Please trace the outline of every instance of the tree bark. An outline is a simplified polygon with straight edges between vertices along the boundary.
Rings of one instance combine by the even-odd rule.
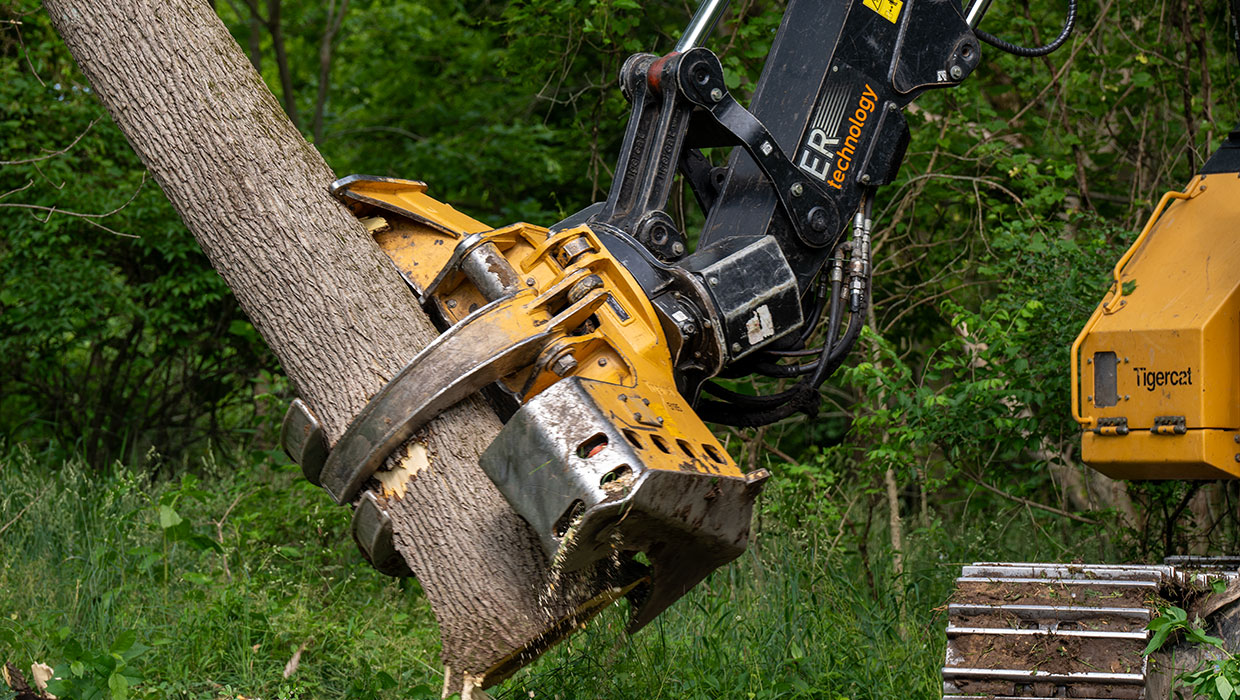
[[[304,141],[218,18],[204,0],[44,0],[52,21],[101,100],[280,360],[297,391],[320,419],[333,444],[370,396],[437,334],[394,268],[355,219],[326,193],[333,174],[316,150]],[[585,601],[611,600],[611,589],[591,578],[547,593],[548,566],[534,533],[509,507],[476,462],[501,425],[487,406],[476,397],[452,408],[413,439],[428,450],[431,462],[385,497],[397,530],[396,544],[425,590],[441,626],[447,690],[490,685],[536,656],[541,647],[573,627],[564,624]]]

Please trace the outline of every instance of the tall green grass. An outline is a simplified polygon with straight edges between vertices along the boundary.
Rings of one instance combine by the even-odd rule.
[[[0,602],[0,658],[25,669],[35,661],[55,666],[78,684],[70,695],[112,697],[111,676],[126,676],[124,695],[143,698],[433,698],[441,685],[437,632],[429,606],[415,582],[388,579],[367,567],[348,536],[348,515],[277,458],[197,464],[198,477],[152,482],[139,469],[93,474],[76,463],[49,465],[17,448],[0,457]],[[854,524],[840,531],[838,517],[813,491],[786,484],[765,496],[758,540],[740,560],[717,572],[638,635],[624,635],[625,609],[616,605],[578,635],[491,692],[498,698],[624,699],[937,698],[944,643],[942,610],[960,563],[976,559],[1106,558],[1106,544],[1100,537],[1088,542],[1090,550],[1065,551],[1079,534],[1020,509],[910,529],[903,577],[895,578],[882,529],[859,533]],[[304,643],[299,668],[284,679],[286,664]]]
[[[126,665],[140,681],[130,689],[130,697],[371,697],[382,690],[389,697],[437,697],[438,642],[430,609],[415,583],[392,580],[367,567],[348,535],[348,515],[288,468],[264,464],[204,464],[204,479],[153,483],[137,472],[119,469],[111,475],[93,475],[74,462],[52,471],[24,452],[14,451],[0,462],[0,527],[13,521],[0,537],[0,657],[26,670],[35,661],[59,667],[79,662],[90,679],[78,685],[107,687],[107,673],[91,671],[91,663],[109,655],[119,639],[132,633],[139,653]],[[198,534],[218,542],[222,551],[199,549],[169,537],[161,522],[161,501]],[[296,673],[283,679],[284,666],[303,643],[307,644]]]
[[[940,669],[945,653],[945,606],[961,564],[978,560],[1070,560],[1081,555],[1105,562],[1115,559],[1109,541],[1022,509],[977,503],[978,510],[953,522],[909,523],[903,575],[893,576],[891,552],[883,530],[836,537],[842,512],[826,506],[812,485],[783,483],[768,491],[763,504],[761,535],[740,560],[720,570],[634,637],[623,635],[624,611],[615,607],[583,633],[556,649],[494,694],[501,698],[695,699],[736,698],[743,700],[807,699],[840,700],[938,699],[941,695]],[[885,523],[885,508],[870,517]]]

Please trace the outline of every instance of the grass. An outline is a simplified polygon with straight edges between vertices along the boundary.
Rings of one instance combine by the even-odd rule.
[[[134,697],[371,697],[385,685],[394,685],[385,697],[437,697],[437,642],[432,614],[416,583],[389,579],[366,567],[348,535],[348,515],[288,468],[267,464],[207,464],[205,479],[155,483],[130,470],[98,477],[71,463],[54,472],[19,451],[0,462],[0,526],[13,521],[0,538],[0,657],[26,669],[35,660],[56,666],[77,661],[89,670],[91,660],[107,654],[125,633],[135,633],[137,645],[149,647],[127,664],[138,681],[131,692]],[[194,547],[189,539],[174,540],[161,525],[161,505],[168,507],[197,535],[217,541],[222,551]],[[284,680],[284,666],[304,642],[307,646],[296,674]],[[100,672],[93,682],[106,689],[109,674]]]
[[[0,657],[24,669],[38,660],[76,684],[67,697],[210,698],[435,698],[441,683],[435,620],[416,582],[386,578],[366,566],[348,536],[348,515],[274,455],[237,463],[208,461],[195,470],[203,476],[153,482],[137,470],[118,469],[110,475],[91,474],[73,462],[53,468],[18,448],[0,458],[0,610]],[[1001,513],[949,528],[932,525],[910,533],[904,577],[895,581],[880,533],[864,539],[868,554],[832,542],[837,526],[811,492],[784,484],[764,500],[762,535],[741,560],[715,574],[644,630],[631,638],[623,633],[624,607],[615,606],[571,640],[491,692],[497,698],[625,699],[750,698],[937,698],[944,643],[942,608],[961,561],[975,559],[1063,558],[1063,540],[1029,514],[1031,526]],[[285,664],[305,644],[296,673],[284,679]]]

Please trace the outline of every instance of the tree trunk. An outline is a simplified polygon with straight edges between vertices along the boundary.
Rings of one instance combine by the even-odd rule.
[[[45,0],[45,7],[92,86],[279,359],[298,392],[322,422],[332,443],[371,396],[437,334],[398,274],[357,221],[326,194],[334,175],[315,149],[305,142],[208,4],[200,0]],[[396,544],[425,589],[441,627],[447,690],[490,685],[527,662],[574,625],[564,623],[587,601],[611,600],[611,589],[596,582],[547,590],[548,566],[535,535],[507,504],[476,463],[501,426],[487,406],[475,397],[453,408],[415,437],[430,452],[430,464],[409,477],[402,494],[386,500],[397,529]]]

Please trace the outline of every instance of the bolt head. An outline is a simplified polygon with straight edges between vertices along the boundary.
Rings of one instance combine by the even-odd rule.
[[[724,93],[720,88],[716,87],[711,90],[710,96],[713,101],[718,102],[722,100]]]
[[[860,180],[863,184],[869,184],[871,181],[871,176],[867,173],[861,175]]]
[[[553,362],[552,367],[552,371],[559,376],[563,377],[567,375],[577,368],[578,364],[575,358],[570,354],[566,354]]]
[[[670,232],[667,226],[661,223],[659,223],[650,227],[647,233],[651,242],[656,246],[660,246],[666,243],[670,235]]]
[[[672,244],[671,248],[672,254],[678,256],[684,253],[685,249],[684,244],[678,241]]]
[[[709,284],[713,286],[717,285],[719,283],[719,279],[713,276],[709,278]]]
[[[791,184],[790,191],[793,197],[799,197],[803,195],[804,189],[803,184],[799,182]]]
[[[731,349],[734,354],[740,353],[742,349],[740,343],[735,342],[731,345]]]
[[[964,71],[960,65],[952,65],[949,70],[949,72],[953,80],[961,80],[964,75]]]
[[[600,367],[604,367],[607,366],[608,362],[607,358],[599,358],[597,363]]]
[[[525,281],[526,285],[531,287],[535,285],[536,281],[534,277],[528,277]]]
[[[820,233],[826,230],[828,224],[826,212],[822,207],[814,207],[809,213],[809,223],[811,228],[815,231]]]
[[[691,322],[687,322],[682,324],[680,328],[682,333],[687,336],[695,334],[697,330],[696,326]]]

